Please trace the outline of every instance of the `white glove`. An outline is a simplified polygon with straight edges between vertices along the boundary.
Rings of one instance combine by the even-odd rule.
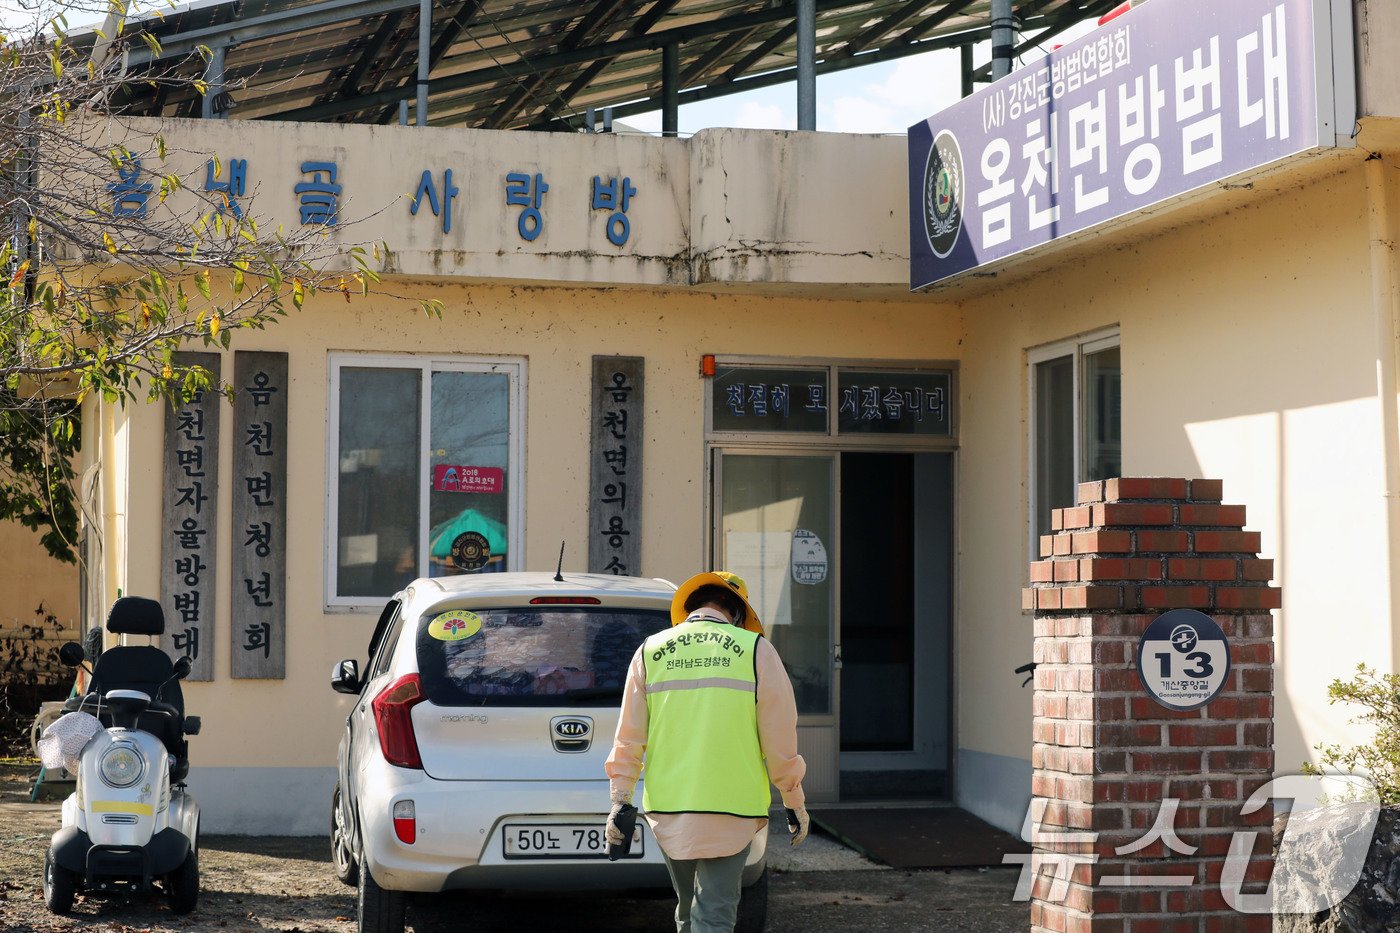
[[[605,832],[606,841],[610,845],[619,846],[624,843],[624,834],[615,823],[622,808],[628,805],[625,801],[615,801],[606,823]]]
[[[616,820],[622,808],[630,804],[631,792],[614,791],[611,797],[612,807],[605,826],[605,835],[608,845],[622,845],[624,841],[624,833],[616,826]]]
[[[788,828],[791,837],[790,845],[795,846],[800,844],[807,838],[809,830],[809,815],[805,808],[800,807],[796,809],[786,808],[785,811]]]

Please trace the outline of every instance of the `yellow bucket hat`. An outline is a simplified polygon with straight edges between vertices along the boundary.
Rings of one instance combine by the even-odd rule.
[[[748,599],[748,592],[744,580],[735,574],[725,571],[716,571],[697,574],[680,585],[673,597],[671,608],[672,626],[683,623],[688,615],[684,608],[687,599],[703,586],[714,585],[727,587],[743,601],[746,611],[746,615],[741,625],[743,629],[763,635],[764,631],[758,616]]]

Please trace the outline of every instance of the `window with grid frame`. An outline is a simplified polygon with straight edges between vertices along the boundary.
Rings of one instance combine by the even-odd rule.
[[[415,578],[514,570],[522,539],[523,402],[524,360],[502,358],[438,358],[335,354],[330,360],[331,394],[329,433],[327,603],[332,606],[376,605]]]
[[[1074,505],[1076,484],[1122,475],[1122,439],[1121,428],[1122,390],[1120,343],[1116,329],[1033,349],[1028,352],[1030,411],[1030,544],[1032,557],[1038,554],[1038,536],[1050,534],[1050,511]]]

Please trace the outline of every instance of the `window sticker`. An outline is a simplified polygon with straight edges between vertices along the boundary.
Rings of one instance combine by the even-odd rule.
[[[828,564],[827,552],[822,541],[816,533],[804,528],[799,528],[793,531],[791,568],[793,580],[799,584],[814,585],[823,583],[827,580]]]
[[[435,491],[499,494],[503,492],[504,482],[504,469],[499,467],[485,467],[451,464],[436,464],[434,468],[433,487]]]
[[[428,627],[428,634],[439,641],[456,641],[470,638],[479,632],[482,626],[482,619],[473,612],[465,610],[453,610],[438,614],[431,621]]]
[[[453,540],[451,551],[453,562],[459,568],[466,571],[477,571],[486,565],[492,557],[488,539],[478,532],[470,531],[459,535]]]

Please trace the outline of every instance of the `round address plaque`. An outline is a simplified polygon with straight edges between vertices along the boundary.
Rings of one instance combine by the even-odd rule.
[[[1143,633],[1139,644],[1137,660],[1141,682],[1149,694],[1163,706],[1176,710],[1193,710],[1206,705],[1218,695],[1226,684],[1230,668],[1229,644],[1220,625],[1210,616],[1192,609],[1174,609],[1156,618]]]

